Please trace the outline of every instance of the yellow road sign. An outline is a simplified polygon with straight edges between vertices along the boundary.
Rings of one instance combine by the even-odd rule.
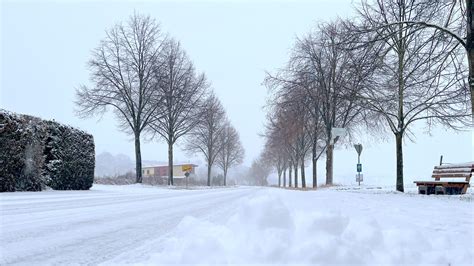
[[[192,170],[192,165],[182,165],[182,170],[183,172],[187,172]]]

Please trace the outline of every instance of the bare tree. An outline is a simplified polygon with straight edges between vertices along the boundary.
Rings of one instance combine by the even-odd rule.
[[[452,0],[438,1],[424,0],[418,1],[410,0],[399,1],[400,8],[407,7],[421,11],[414,15],[399,15],[398,19],[390,20],[395,17],[389,16],[390,10],[385,7],[393,5],[393,1],[381,0],[377,0],[372,3],[363,0],[361,7],[358,11],[364,18],[374,11],[377,13],[382,10],[386,13],[385,20],[374,24],[374,19],[370,24],[371,28],[366,28],[364,32],[375,32],[378,40],[397,35],[400,30],[411,28],[414,32],[423,29],[428,30],[432,30],[432,34],[437,35],[441,32],[445,37],[448,36],[461,47],[466,51],[469,69],[468,84],[464,87],[470,89],[471,113],[474,119],[474,41],[472,34],[474,30],[474,23],[471,23],[474,10],[474,0],[468,0],[462,1]],[[450,51],[446,51],[445,57],[451,57]]]
[[[227,121],[224,125],[219,135],[219,143],[221,146],[220,152],[218,154],[216,160],[217,165],[223,170],[224,180],[224,186],[228,185],[227,184],[227,177],[228,169],[234,166],[242,163],[244,156],[244,149],[240,141],[239,135],[236,129]]]
[[[154,105],[159,106],[155,110],[154,118],[150,124],[149,131],[165,139],[168,145],[168,184],[173,186],[173,146],[179,138],[189,133],[199,122],[204,96],[208,87],[204,74],[197,75],[194,66],[177,41],[170,40],[163,50],[162,57],[160,64],[160,71],[156,71],[158,83],[156,84]]]
[[[457,48],[460,44],[454,39],[447,36],[443,30],[436,30],[432,33],[426,31],[422,31],[415,27],[406,27],[400,23],[392,23],[388,28],[380,26],[392,22],[417,21],[431,21],[438,13],[438,5],[426,2],[384,0],[372,5],[364,4],[360,12],[364,23],[362,31],[369,32],[375,36],[368,36],[368,43],[376,41],[382,47],[380,59],[374,61],[381,61],[375,78],[359,94],[360,102],[365,109],[375,112],[393,133],[396,140],[396,163],[397,167],[396,178],[396,187],[398,191],[404,191],[403,172],[403,142],[404,136],[409,136],[411,125],[418,121],[425,121],[429,127],[434,124],[441,124],[452,129],[460,129],[469,124],[469,107],[464,82],[466,74],[466,69],[462,62],[462,56]],[[381,29],[377,31],[366,30],[375,28]]]
[[[207,185],[211,186],[211,173],[212,167],[216,159],[222,148],[219,137],[225,123],[226,117],[224,109],[218,98],[212,93],[204,102],[200,120],[200,121],[190,133],[190,135],[187,141],[185,149],[192,153],[201,153],[205,158],[207,165]]]
[[[311,86],[305,86],[310,90],[308,96],[313,98],[312,108],[316,108],[320,115],[312,116],[318,123],[322,123],[326,140],[326,184],[333,184],[333,157],[334,143],[338,141],[337,137],[333,143],[332,128],[337,127],[351,128],[358,125],[363,120],[362,109],[357,103],[357,95],[360,90],[365,87],[376,67],[368,54],[370,50],[365,50],[356,52],[341,45],[345,32],[341,31],[341,21],[320,25],[317,31],[309,34],[297,42],[295,50],[295,58],[306,79],[311,79]],[[317,142],[317,138],[312,140]]]
[[[82,118],[105,113],[108,107],[112,107],[122,130],[134,135],[136,162],[136,183],[142,183],[140,136],[143,130],[147,128],[155,113],[157,106],[150,104],[157,80],[155,73],[158,58],[165,39],[157,22],[148,16],[134,14],[125,25],[121,23],[106,31],[106,36],[92,53],[92,58],[89,62],[90,72],[90,79],[93,85],[89,87],[81,85],[76,91],[76,104],[78,108],[78,113]]]
[[[317,99],[318,97],[314,95],[310,97],[312,99],[309,103],[306,109],[311,118],[308,121],[305,125],[305,129],[309,136],[311,148],[312,172],[312,187],[316,189],[318,185],[317,178],[317,163],[319,159],[324,153],[326,146],[323,142],[325,138],[324,133],[325,133],[320,116],[320,112],[318,110],[319,103]],[[314,89],[310,95],[316,92]]]

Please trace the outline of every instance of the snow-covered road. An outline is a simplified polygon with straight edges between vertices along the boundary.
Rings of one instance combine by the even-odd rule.
[[[97,265],[143,264],[148,265],[175,263],[195,264],[262,263],[295,263],[323,265],[333,264],[390,265],[421,265],[425,264],[454,265],[474,265],[474,206],[472,194],[460,196],[427,196],[410,193],[405,194],[376,189],[336,188],[305,192],[272,188],[252,188],[248,187],[188,190],[160,188],[134,185],[124,186],[95,185],[91,191],[60,191],[5,193],[0,194],[0,265],[47,265],[82,264]]]
[[[90,191],[65,192],[55,191],[36,193],[5,193],[0,195],[1,220],[0,225],[1,265],[10,264],[63,264],[67,263],[98,264],[138,247],[151,240],[158,239],[177,226],[184,216],[194,216],[205,220],[210,219],[217,222],[229,216],[237,199],[253,194],[257,188],[190,190],[171,190],[129,186],[123,187],[110,187],[97,185]]]

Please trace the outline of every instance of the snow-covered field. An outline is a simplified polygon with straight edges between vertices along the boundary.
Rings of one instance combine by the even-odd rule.
[[[402,194],[380,189],[331,188],[305,192],[272,188],[244,187],[189,190],[160,188],[134,185],[126,186],[95,185],[90,191],[61,191],[0,193],[0,265],[22,264],[26,265],[63,264],[154,264],[183,263],[187,264],[266,263],[316,264],[413,265],[431,264],[450,265],[474,265],[474,205],[472,194],[461,196],[427,196],[410,193]]]

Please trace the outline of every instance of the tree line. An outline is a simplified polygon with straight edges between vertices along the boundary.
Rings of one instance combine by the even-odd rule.
[[[468,13],[472,12],[470,1],[447,1],[381,0],[363,1],[356,7],[356,16],[349,19],[339,19],[319,24],[312,30],[296,40],[286,64],[272,73],[267,73],[264,83],[269,92],[266,108],[267,112],[266,127],[264,135],[266,142],[260,159],[269,164],[278,172],[278,186],[299,186],[306,187],[306,161],[312,161],[312,185],[317,188],[317,161],[325,156],[326,184],[333,185],[333,157],[334,145],[339,142],[349,143],[354,136],[367,132],[375,136],[391,132],[396,139],[396,189],[404,192],[403,173],[403,140],[415,138],[411,130],[416,122],[424,122],[429,130],[437,124],[456,130],[465,130],[472,126],[472,83],[469,75],[471,68],[466,63],[466,52],[458,37],[467,32],[469,36]],[[333,135],[333,128],[345,128],[349,134],[343,139]]]
[[[141,140],[144,134],[155,140],[164,139],[168,146],[168,184],[173,186],[173,148],[179,139],[185,139],[185,148],[188,152],[202,154],[207,164],[207,185],[211,186],[211,171],[214,164],[223,170],[225,185],[228,169],[242,162],[244,151],[237,131],[231,124],[220,101],[213,92],[205,74],[197,71],[193,63],[179,42],[162,31],[160,25],[153,18],[135,13],[124,23],[120,23],[107,30],[104,38],[93,52],[88,64],[90,72],[90,85],[83,85],[76,89],[76,103],[78,115],[85,118],[96,115],[102,115],[109,109],[113,110],[121,130],[134,137],[136,169],[136,183],[142,183]]]

